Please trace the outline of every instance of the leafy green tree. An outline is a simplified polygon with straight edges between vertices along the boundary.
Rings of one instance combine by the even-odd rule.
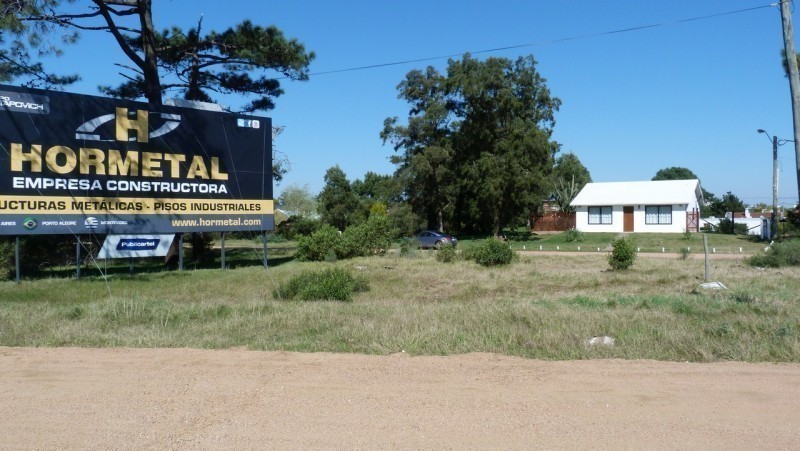
[[[592,181],[589,171],[580,161],[576,155],[570,152],[561,155],[555,160],[552,177],[553,183],[553,194],[556,203],[561,211],[568,212],[574,211],[574,208],[570,204],[584,186]]]
[[[668,180],[684,180],[699,179],[699,177],[690,170],[686,168],[682,167],[669,167],[667,168],[660,169],[652,179],[653,181]]]
[[[312,218],[317,216],[317,208],[318,202],[314,195],[311,194],[308,184],[301,186],[293,184],[283,189],[282,193],[278,198],[278,203],[282,209],[290,213],[291,215],[306,218]]]
[[[697,175],[687,168],[681,167],[670,167],[666,168],[660,169],[652,179],[653,181],[670,180],[687,180],[700,179]],[[709,208],[716,202],[721,202],[714,194],[702,187],[702,181],[701,183],[701,189],[705,205],[701,205],[702,214],[706,215],[711,214]]]
[[[222,32],[202,32],[202,18],[196,26],[185,31],[175,27],[160,33],[156,31],[151,10],[152,0],[89,0],[83,11],[70,7],[74,0],[4,0],[0,8],[0,81],[9,81],[20,78],[29,86],[58,87],[78,80],[76,75],[59,76],[49,72],[34,59],[34,54],[60,54],[58,45],[50,44],[58,33],[60,44],[69,44],[78,40],[78,31],[101,31],[112,37],[132,65],[120,65],[134,74],[123,74],[127,81],[115,88],[104,86],[99,89],[109,95],[130,99],[145,98],[150,105],[162,105],[162,96],[168,91],[177,90],[188,100],[213,101],[208,92],[256,96],[243,109],[247,111],[266,110],[274,107],[273,99],[283,93],[278,80],[265,74],[276,72],[282,77],[298,80],[308,79],[308,66],[314,57],[313,52],[306,53],[303,45],[294,40],[287,40],[277,28],[255,26],[247,20]],[[203,255],[211,238],[193,233],[192,240],[195,256]],[[273,174],[278,181],[285,170],[280,161],[273,160]]]
[[[418,231],[426,227],[426,223],[414,212],[412,206],[408,203],[404,202],[402,203],[393,204],[388,210],[388,214],[397,230],[399,236],[411,236]]]
[[[320,214],[323,221],[343,231],[350,225],[357,222],[359,211],[359,203],[358,198],[344,172],[338,165],[328,169],[324,177],[325,185],[318,198],[319,203],[318,208]]]
[[[550,141],[555,112],[560,105],[560,100],[551,96],[544,80],[535,69],[536,61],[530,56],[513,61],[503,58],[490,58],[481,63],[467,55],[460,61],[451,61],[448,69],[450,89],[457,94],[453,100],[454,110],[462,119],[454,143],[459,164],[456,177],[459,195],[455,205],[455,217],[458,222],[495,235],[520,214],[538,207],[541,200],[549,191],[553,157],[559,145]]]
[[[397,174],[406,184],[406,195],[415,212],[426,218],[429,226],[442,229],[447,221],[461,229],[497,233],[504,226],[526,211],[536,207],[550,186],[550,173],[557,144],[550,141],[555,112],[561,101],[553,98],[535,67],[536,61],[531,57],[517,59],[493,58],[481,62],[466,54],[460,61],[450,60],[446,77],[430,67],[424,72],[417,70],[409,72],[398,87],[400,97],[410,104],[408,126],[398,125],[397,118],[387,119],[381,135],[385,142],[391,140],[399,154],[392,159],[398,166]]]
[[[306,53],[304,46],[295,39],[287,39],[276,26],[264,27],[253,25],[248,19],[222,32],[211,31],[203,33],[201,19],[196,27],[185,31],[176,27],[153,35],[158,56],[158,68],[171,76],[161,87],[161,91],[176,90],[181,91],[186,99],[213,102],[210,92],[221,95],[236,93],[256,96],[254,100],[241,109],[245,111],[270,110],[275,107],[273,99],[283,93],[278,80],[268,75],[269,71],[275,71],[284,77],[295,80],[308,80],[307,68],[314,56],[313,52]],[[114,88],[102,86],[101,91],[116,97],[136,98],[145,96],[148,89],[146,80],[140,75]],[[145,40],[138,37],[125,36],[131,48],[141,52],[145,50]]]
[[[399,97],[407,101],[410,106],[408,125],[398,125],[398,118],[386,118],[381,136],[384,142],[391,141],[395,150],[401,153],[392,157],[392,162],[397,165],[396,176],[403,181],[408,201],[415,213],[427,220],[428,227],[444,230],[445,210],[452,205],[455,194],[455,177],[453,164],[454,153],[451,142],[454,127],[450,124],[454,118],[451,101],[448,97],[447,86],[447,78],[443,76],[434,68],[428,67],[426,71],[414,70],[408,73],[405,79],[398,85]]]
[[[78,79],[77,75],[59,76],[47,71],[40,63],[34,61],[34,55],[60,54],[60,47],[52,42],[57,39],[63,45],[75,42],[79,38],[78,31],[101,31],[112,37],[131,64],[118,64],[131,74],[120,74],[127,80],[116,87],[100,86],[101,92],[111,96],[129,99],[145,98],[151,105],[161,105],[163,96],[168,92],[179,92],[187,100],[212,102],[212,92],[218,95],[233,94],[254,97],[242,110],[247,111],[268,110],[274,108],[274,99],[284,93],[275,75],[293,80],[307,80],[308,67],[315,55],[295,39],[287,39],[278,28],[257,26],[246,20],[221,32],[202,30],[202,16],[196,26],[185,30],[176,27],[160,32],[156,31],[151,11],[151,0],[90,0],[83,11],[69,6],[75,0],[7,0],[0,7],[0,81],[19,79],[29,86],[52,87],[62,86]],[[279,158],[273,160],[273,177],[279,182],[286,170],[286,162]]]
[[[58,28],[56,24],[45,21],[30,21],[24,19],[32,17],[41,17],[61,4],[61,0],[4,0],[0,6],[0,82],[10,82],[18,78],[23,86],[46,88],[54,88],[70,84],[80,79],[79,75],[58,75],[47,70],[41,62],[36,61],[37,57],[42,57],[50,55],[60,56],[62,52],[60,46],[74,43],[78,37],[76,31],[61,33],[56,43],[51,37]]]
[[[555,160],[553,170],[553,178],[556,179],[570,180],[574,177],[575,182],[581,190],[587,183],[593,182],[589,171],[574,153],[569,152],[559,155]]]
[[[246,111],[267,110],[274,108],[273,99],[283,93],[279,81],[268,74],[276,71],[279,76],[295,80],[307,80],[308,66],[315,55],[294,39],[287,39],[278,28],[257,26],[246,20],[221,32],[202,30],[202,16],[196,26],[185,30],[176,27],[160,32],[156,31],[151,10],[152,0],[91,0],[85,11],[74,12],[65,6],[72,0],[15,0],[7,3],[0,12],[0,29],[9,30],[11,38],[0,52],[0,60],[17,68],[27,67],[31,77],[48,80],[41,67],[30,63],[32,51],[58,52],[50,43],[48,37],[57,31],[68,30],[63,42],[72,43],[78,38],[77,30],[103,31],[111,35],[133,66],[119,65],[133,73],[123,76],[128,80],[115,88],[104,86],[100,90],[112,96],[126,98],[146,98],[151,104],[160,105],[164,92],[178,90],[187,100],[214,101],[209,93],[251,95],[256,98],[242,108]],[[6,77],[18,76],[16,72],[6,69]]]
[[[716,199],[709,205],[706,213],[711,216],[722,217],[728,212],[742,212],[746,209],[744,203],[734,194],[729,191],[720,199]]]
[[[383,175],[372,172],[367,172],[363,180],[357,179],[351,184],[354,191],[360,198],[374,202],[380,202],[387,204],[397,203],[403,201],[403,188],[401,180],[395,175]]]

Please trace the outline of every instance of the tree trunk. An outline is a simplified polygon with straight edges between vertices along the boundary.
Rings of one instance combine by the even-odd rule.
[[[199,78],[200,78],[199,59],[199,48],[198,44],[200,40],[202,25],[202,15],[198,22],[197,29],[197,37],[191,58],[192,59],[189,80],[189,87],[186,93],[185,98],[188,100],[198,100],[202,101],[206,100],[200,87]]]
[[[145,81],[145,95],[149,103],[154,106],[159,106],[162,104],[160,79],[159,78],[157,54],[154,29],[151,11],[151,0],[137,0],[137,6],[139,10],[139,14],[141,26],[141,32],[142,46],[144,54],[144,65],[142,68]]]

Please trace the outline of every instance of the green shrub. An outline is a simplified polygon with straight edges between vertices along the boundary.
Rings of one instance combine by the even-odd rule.
[[[0,280],[6,280],[10,278],[14,271],[15,259],[15,244],[10,241],[0,241]]]
[[[637,255],[635,246],[632,239],[625,237],[612,240],[612,251],[608,258],[609,265],[615,270],[623,270],[628,268],[633,265]]]
[[[197,232],[188,234],[188,240],[184,239],[184,241],[188,241],[191,248],[191,256],[194,261],[201,263],[208,263],[213,261],[215,255],[212,250],[214,239],[211,233]]]
[[[491,266],[511,263],[515,257],[515,253],[511,249],[508,244],[493,237],[491,237],[480,242],[466,250],[464,255],[466,259],[473,260],[482,265],[487,266]]]
[[[390,218],[380,215],[373,215],[365,222],[355,226],[350,226],[342,233],[329,224],[324,226],[307,237],[299,237],[297,245],[297,256],[300,260],[317,261],[333,261],[361,256],[378,255],[385,254],[389,248],[396,231]]]
[[[308,236],[322,228],[323,224],[320,220],[306,218],[295,215],[290,217],[276,226],[276,233],[279,234],[288,240],[295,240],[302,236]]]
[[[297,299],[306,301],[317,300],[328,300],[351,301],[353,293],[368,291],[369,287],[366,279],[355,277],[343,269],[334,268],[321,271],[305,271],[294,277],[286,284],[273,292],[273,297],[289,300]]]
[[[447,244],[440,247],[436,254],[436,260],[443,263],[449,263],[455,261],[457,255],[455,246],[451,244]]]
[[[73,235],[32,235],[21,240],[20,260],[21,271],[23,274],[36,271],[42,268],[51,267],[64,266],[70,264],[74,264],[76,239]],[[12,259],[13,257],[14,243],[11,244]]]
[[[762,254],[752,256],[747,261],[751,266],[766,267],[800,266],[800,241],[796,240],[775,243],[766,251]]]
[[[746,235],[748,230],[747,225],[743,223],[736,223],[728,218],[724,218],[720,220],[718,227],[718,233],[729,234]]]
[[[579,231],[574,228],[571,228],[564,233],[564,238],[566,242],[580,242],[584,241],[585,237],[584,232]]]
[[[347,227],[341,235],[341,237],[335,249],[336,257],[343,258],[351,258],[359,256],[364,256],[368,254],[366,242],[367,231],[365,223],[360,225]]]
[[[417,230],[424,229],[428,222],[420,220],[419,216],[414,213],[412,208],[407,202],[401,202],[403,203],[392,204],[389,209],[388,215],[397,231],[398,236],[412,236]]]
[[[405,237],[400,241],[399,252],[400,256],[407,258],[413,258],[417,256],[417,252],[419,245],[418,241],[412,237]]]
[[[332,251],[336,252],[341,245],[342,238],[338,230],[331,225],[326,225],[314,232],[310,236],[298,238],[296,255],[299,260],[316,261],[324,261],[327,255]]]
[[[687,260],[691,254],[691,252],[689,248],[687,247],[681,247],[680,250],[680,257],[678,257],[682,260]]]
[[[336,249],[337,256],[340,258],[350,258],[359,256],[380,255],[384,255],[390,246],[396,230],[394,227],[390,218],[384,215],[372,215],[365,223],[355,226],[348,227],[343,234],[339,245]]]

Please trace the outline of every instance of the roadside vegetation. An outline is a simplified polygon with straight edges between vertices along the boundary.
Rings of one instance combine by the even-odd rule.
[[[524,230],[507,232],[508,242],[513,250],[551,251],[590,252],[609,251],[611,244],[619,234],[615,233],[592,233],[572,232],[535,234]],[[699,233],[686,234],[678,233],[671,234],[653,233],[636,233],[630,235],[639,252],[651,252],[680,253],[682,249],[689,248],[694,253],[703,253],[703,236]],[[752,254],[762,251],[767,244],[753,237],[741,235],[730,235],[715,233],[706,233],[709,248],[709,252],[732,254]],[[458,237],[460,242],[469,243],[472,237]]]
[[[255,265],[231,270],[210,269],[111,275],[105,279],[95,276],[80,279],[51,278],[32,281],[0,283],[0,346],[188,347],[222,349],[233,347],[267,350],[388,354],[404,351],[416,355],[437,355],[473,352],[488,352],[544,359],[618,358],[693,361],[732,360],[798,362],[800,358],[800,268],[765,269],[752,267],[739,260],[712,260],[712,276],[730,289],[710,292],[698,288],[703,276],[702,260],[640,259],[626,271],[609,271],[605,255],[553,256],[524,256],[509,265],[487,267],[459,258],[449,263],[438,262],[432,251],[356,258],[334,262],[300,262],[287,260],[268,269]],[[288,300],[280,291],[299,278],[308,286],[318,282],[306,274],[329,270],[335,279],[356,281],[350,302]],[[587,338],[607,335],[616,338],[614,347],[588,347]]]

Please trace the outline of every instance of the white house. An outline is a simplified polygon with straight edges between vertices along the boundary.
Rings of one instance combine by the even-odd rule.
[[[570,204],[576,209],[576,229],[585,232],[639,232],[680,233],[686,231],[698,231],[699,219],[699,207],[703,201],[699,179],[685,180],[588,183]]]

